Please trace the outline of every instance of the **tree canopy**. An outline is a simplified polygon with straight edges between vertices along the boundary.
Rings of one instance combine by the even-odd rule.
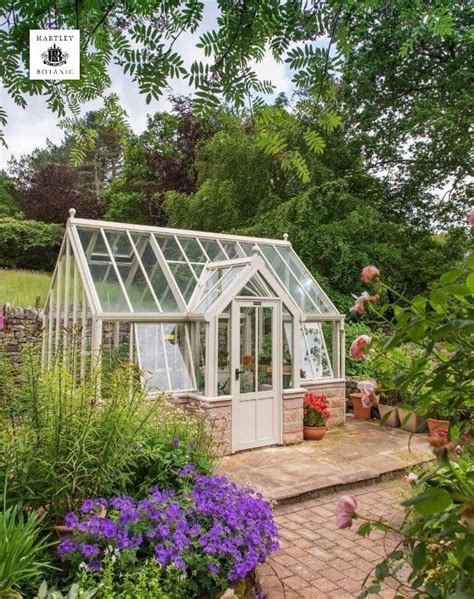
[[[0,0],[0,11],[5,28],[0,29],[0,76],[7,91],[19,106],[26,106],[26,96],[42,94],[51,110],[63,119],[62,123],[75,138],[74,160],[83,160],[86,149],[94,142],[94,128],[77,124],[83,103],[103,96],[102,123],[125,135],[126,121],[117,98],[110,94],[110,66],[117,63],[133,81],[148,102],[164,93],[171,79],[185,78],[195,92],[194,109],[209,113],[225,103],[237,109],[249,108],[256,115],[264,104],[265,95],[276,90],[270,81],[258,78],[254,65],[269,53],[291,71],[294,88],[311,96],[319,127],[336,126],[344,115],[376,169],[387,171],[400,188],[400,203],[414,189],[428,191],[432,186],[443,187],[448,184],[454,190],[451,201],[464,194],[470,171],[472,104],[470,63],[474,6],[465,0],[325,0],[244,0],[216,3],[217,20],[205,28],[205,2],[199,0],[119,1],[110,3],[94,0],[74,3],[54,0],[32,3],[19,0]],[[37,81],[28,79],[28,31],[39,28],[81,28],[81,79],[77,81]],[[277,153],[283,139],[271,131],[272,118],[262,128],[262,141],[267,153]],[[178,42],[183,37],[205,56],[188,62]],[[283,154],[283,166],[289,161],[304,174],[305,166],[298,156]],[[321,149],[321,136],[313,129],[307,131],[308,143]],[[422,208],[430,208],[430,196],[425,196]],[[442,209],[433,215],[442,222],[444,217]],[[0,111],[0,119],[5,121],[6,113]]]

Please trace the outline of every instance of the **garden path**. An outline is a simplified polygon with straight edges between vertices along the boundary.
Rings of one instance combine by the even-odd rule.
[[[279,528],[280,550],[258,569],[258,576],[262,590],[267,599],[353,599],[358,597],[363,580],[384,557],[395,547],[399,540],[392,533],[386,536],[380,531],[372,532],[369,538],[361,538],[356,533],[358,525],[355,520],[351,529],[339,530],[336,525],[335,512],[339,498],[345,493],[341,492],[282,506],[276,509],[275,516]],[[399,504],[409,493],[409,486],[397,479],[365,486],[349,491],[358,501],[357,511],[362,515],[374,518],[382,517],[392,525],[401,522],[402,510]],[[375,599],[393,599],[397,585],[393,580],[387,580],[378,594],[369,596]],[[400,596],[409,597],[411,592],[401,591]]]
[[[250,485],[259,491],[267,498],[282,504],[339,490],[345,486],[353,486],[378,481],[387,475],[394,475],[417,464],[433,459],[426,433],[412,435],[400,429],[384,427],[375,422],[356,420],[348,415],[345,426],[330,430],[321,441],[306,441],[298,445],[279,447],[271,447],[239,453],[223,458],[217,472],[227,476],[242,486]]]

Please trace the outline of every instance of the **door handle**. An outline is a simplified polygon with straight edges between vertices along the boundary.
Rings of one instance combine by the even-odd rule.
[[[244,373],[246,371],[242,370],[239,370],[239,368],[236,368],[235,371],[235,380],[238,381],[240,377],[240,375]]]

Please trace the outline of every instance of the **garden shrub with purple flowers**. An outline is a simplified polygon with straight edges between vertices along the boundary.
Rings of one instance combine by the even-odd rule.
[[[253,571],[257,564],[265,561],[268,554],[278,548],[276,527],[269,504],[251,489],[241,489],[224,477],[199,475],[192,466],[186,466],[180,473],[184,489],[180,492],[152,487],[144,498],[136,500],[129,496],[117,496],[109,499],[97,498],[86,500],[77,513],[68,513],[65,522],[72,530],[72,534],[59,544],[57,551],[71,567],[88,571],[90,579],[98,581],[106,574],[114,576],[119,587],[130,570],[153,560],[166,573],[170,569],[179,580],[181,596],[191,597],[212,596]]]

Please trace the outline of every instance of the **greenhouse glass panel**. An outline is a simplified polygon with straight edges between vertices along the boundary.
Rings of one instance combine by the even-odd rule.
[[[92,278],[99,300],[101,307],[104,312],[129,312],[130,308],[122,289],[110,254],[108,250],[101,230],[97,229],[93,231],[79,229],[79,235],[84,251]],[[113,246],[115,246],[115,241],[120,236],[116,233],[113,237]]]
[[[167,312],[180,312],[178,303],[171,289],[163,269],[152,245],[149,236],[142,236],[134,236],[134,240],[142,262],[143,266],[161,306],[162,311]]]
[[[191,323],[190,327],[191,343],[195,373],[196,384],[197,390],[201,393],[205,393],[206,367],[206,322],[197,322],[195,323]]]
[[[212,305],[216,302],[221,295],[238,275],[242,272],[244,266],[235,266],[226,270],[224,276],[217,275],[217,282],[203,298],[197,306],[196,309],[197,312],[205,312],[209,310]],[[219,271],[223,269],[215,269]]]
[[[192,363],[190,352],[190,346],[185,324],[140,324],[135,325],[136,335],[136,342],[140,367],[146,374],[147,383],[150,387],[150,391],[154,392],[178,390],[191,390],[195,387],[190,367]]]
[[[302,286],[290,270],[285,262],[274,247],[262,244],[261,249],[264,256],[269,267],[275,274],[280,281],[282,285],[286,288],[293,299],[303,312],[311,313],[318,310],[308,294],[306,294]]]
[[[302,379],[311,380],[315,380],[321,378],[332,378],[333,374],[322,330],[320,323],[304,323],[301,332],[302,332],[300,344],[300,359],[301,375]]]
[[[334,309],[328,300],[322,296],[321,291],[315,283],[308,271],[299,261],[291,248],[279,248],[278,251],[283,258],[289,268],[296,276],[299,282],[318,310],[318,312],[325,313],[329,313],[334,311]]]
[[[205,264],[208,260],[203,250],[197,240],[197,239],[189,237],[179,237],[178,235],[178,239],[188,260],[194,267],[196,264],[200,265],[203,263]]]
[[[114,237],[109,233],[106,233],[122,282],[134,312],[153,312],[159,309],[159,305],[155,300],[152,292],[146,280],[147,276],[142,265],[139,261],[135,250],[125,231]]]
[[[216,240],[207,239],[203,238],[199,238],[199,240],[210,261],[214,262],[224,260],[228,258],[219,244]]]
[[[231,340],[230,335],[231,331],[230,314],[230,305],[219,315],[217,327],[217,364],[218,368],[217,373],[217,394],[220,396],[230,394],[230,344]]]
[[[293,387],[293,325],[293,318],[284,305],[283,304],[282,315],[282,336],[283,342],[282,346],[283,366],[283,388],[288,389]]]
[[[225,251],[229,259],[233,259],[241,257],[243,257],[241,252],[239,250],[237,243],[231,242],[226,242],[222,241],[221,243],[223,248]]]

